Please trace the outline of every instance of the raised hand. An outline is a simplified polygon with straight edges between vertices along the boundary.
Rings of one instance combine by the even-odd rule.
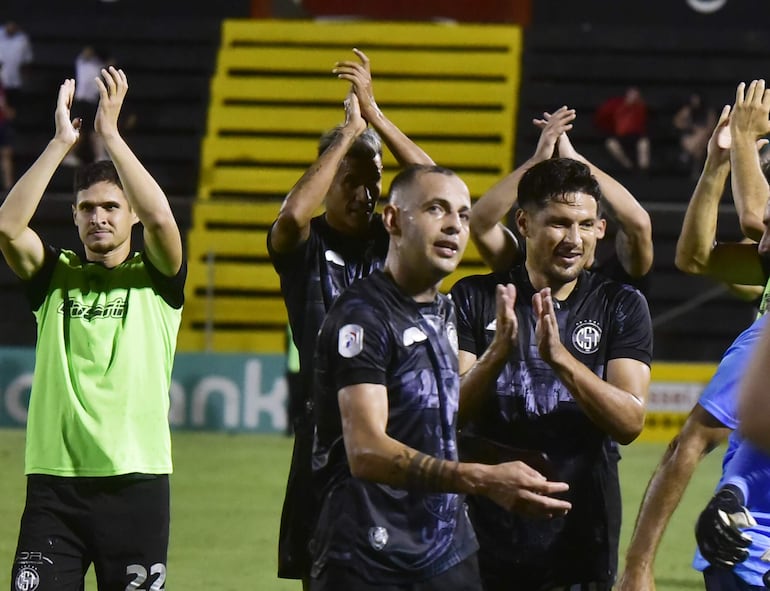
[[[576,117],[576,113],[574,109],[570,109],[566,106],[562,106],[553,113],[543,112],[543,119],[533,119],[533,124],[542,130],[535,152],[535,159],[544,160],[552,157],[557,144],[561,136],[572,129],[572,123]]]
[[[534,311],[537,318],[535,330],[535,334],[536,342],[541,358],[549,364],[553,363],[560,354],[566,351],[561,341],[552,297],[550,288],[545,288],[534,294],[532,301]]]
[[[344,102],[345,114],[345,118],[344,127],[353,130],[357,137],[367,128],[367,122],[362,116],[358,98],[351,90],[348,94]]]
[[[101,77],[96,77],[96,83],[99,89],[100,98],[95,121],[95,131],[104,137],[118,135],[118,119],[121,108],[128,89],[127,77],[122,69],[117,69],[110,65],[108,69],[101,69]]]
[[[518,324],[515,312],[516,290],[514,284],[507,284],[505,285],[497,285],[496,290],[496,327],[494,340],[503,345],[508,352],[515,345],[518,340]]]
[[[761,79],[752,81],[747,88],[744,82],[739,84],[736,90],[736,98],[730,119],[730,131],[733,136],[740,133],[746,134],[755,139],[770,133],[770,89],[765,88],[765,80]]]
[[[730,115],[731,107],[725,104],[720,114],[717,123],[707,144],[707,154],[708,158],[721,162],[729,160],[729,151],[732,143],[730,127]]]
[[[339,78],[351,82],[353,91],[358,99],[361,111],[364,118],[369,121],[380,113],[380,111],[374,97],[370,65],[370,61],[366,54],[358,49],[354,48],[353,51],[360,61],[358,62],[347,60],[336,63],[333,72]]]
[[[67,79],[61,84],[58,95],[55,116],[55,139],[67,145],[72,146],[79,140],[81,120],[78,118],[71,120],[71,107],[74,97],[75,87],[75,83],[74,79]]]

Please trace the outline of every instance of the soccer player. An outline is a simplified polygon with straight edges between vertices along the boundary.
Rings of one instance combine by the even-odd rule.
[[[708,275],[734,284],[759,285],[765,281],[766,256],[770,249],[770,239],[761,221],[757,222],[757,210],[762,211],[770,194],[758,157],[757,140],[767,124],[770,99],[762,81],[754,81],[748,87],[743,83],[738,85],[732,114],[729,105],[723,109],[708,145],[706,162],[689,204],[677,246],[676,264],[683,271]],[[654,590],[654,563],[656,552],[670,518],[679,503],[699,461],[729,437],[728,447],[723,462],[723,473],[739,444],[738,435],[733,432],[739,425],[737,406],[737,392],[739,381],[746,371],[751,352],[757,345],[763,322],[758,320],[740,334],[723,356],[716,372],[687,418],[681,430],[670,443],[646,489],[626,555],[625,569],[618,584],[618,591]],[[714,243],[719,202],[730,170],[734,197],[744,233],[751,238],[761,228],[759,248],[756,244]],[[744,565],[736,568],[733,574],[745,584],[762,584]],[[708,578],[708,563],[696,554],[695,566]],[[713,591],[720,589],[718,580],[713,580],[709,587]],[[760,314],[766,312],[766,298],[762,299]]]
[[[382,218],[391,240],[384,268],[353,284],[338,298],[325,319],[317,344],[315,405],[317,432],[313,458],[314,476],[322,504],[312,546],[314,560],[312,590],[480,590],[476,560],[476,544],[460,492],[484,495],[503,507],[540,515],[562,515],[571,505],[550,495],[567,489],[563,483],[552,483],[520,461],[491,465],[458,463],[455,427],[459,401],[457,337],[454,309],[448,298],[437,291],[442,279],[455,270],[467,243],[470,208],[468,188],[452,171],[439,167],[416,166],[405,169],[393,181]]]
[[[644,291],[647,286],[648,275],[653,263],[653,248],[650,216],[634,197],[622,184],[589,161],[574,148],[568,136],[576,116],[575,111],[564,106],[551,113],[544,112],[543,119],[534,119],[533,124],[542,130],[534,155],[485,193],[474,206],[472,213],[471,236],[491,270],[504,272],[524,259],[524,250],[511,230],[500,221],[511,211],[515,211],[519,181],[524,173],[535,164],[553,156],[574,159],[585,163],[596,178],[602,193],[604,207],[609,217],[617,226],[614,243],[603,253],[597,253],[596,260],[589,263],[590,269],[615,280],[631,284]],[[596,228],[604,232],[604,223]]]
[[[610,590],[615,580],[621,511],[617,466],[619,459],[618,445],[632,442],[642,430],[650,377],[652,330],[646,299],[635,289],[585,269],[594,256],[597,237],[603,234],[599,184],[587,165],[573,159],[553,158],[536,163],[522,175],[518,187],[517,228],[525,240],[526,260],[507,272],[466,278],[455,284],[450,294],[457,307],[461,374],[465,374],[480,355],[488,356],[482,376],[473,368],[464,379],[475,379],[475,389],[463,389],[463,439],[489,441],[533,454],[544,453],[545,476],[570,484],[568,498],[573,508],[566,517],[549,523],[509,514],[480,496],[470,497],[471,518],[480,542],[479,564],[486,591],[509,589],[513,580],[519,588],[533,591],[559,589]],[[496,291],[503,290],[515,301],[514,312],[504,318],[495,312]]]
[[[28,225],[54,172],[79,138],[79,122],[69,120],[76,83],[68,79],[60,86],[55,115],[56,133],[37,160],[15,185],[0,208],[0,248],[10,268],[23,280],[37,323],[36,362],[29,407],[26,450],[27,495],[12,573],[12,589],[82,590],[85,572],[93,562],[99,589],[164,588],[169,528],[169,477],[172,470],[168,416],[171,372],[183,302],[185,271],[180,234],[166,196],[118,133],[118,117],[129,85],[123,70],[101,70],[95,128],[104,140],[112,161],[97,162],[77,171],[72,213],[83,248],[79,253],[47,245]],[[131,229],[139,221],[144,227],[144,246],[141,252],[132,252]]]
[[[388,236],[375,209],[381,191],[382,157],[381,136],[401,164],[433,164],[432,160],[394,125],[379,109],[373,95],[369,60],[363,52],[354,49],[358,61],[339,61],[334,70],[338,77],[351,83],[352,89],[345,101],[345,122],[320,137],[318,157],[288,194],[268,235],[268,248],[272,262],[281,279],[281,290],[286,304],[290,326],[300,359],[300,387],[304,397],[302,404],[304,411],[294,422],[295,442],[282,515],[279,542],[278,577],[308,580],[310,564],[307,546],[316,512],[308,495],[311,473],[311,455],[314,428],[311,397],[315,341],[324,316],[335,299],[355,280],[382,266],[387,249]],[[326,213],[313,217],[323,204]]]

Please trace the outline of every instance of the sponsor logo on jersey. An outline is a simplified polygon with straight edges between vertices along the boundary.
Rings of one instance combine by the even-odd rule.
[[[598,322],[591,320],[584,320],[577,323],[572,334],[572,342],[576,349],[582,353],[587,354],[593,353],[597,351],[601,340],[602,330]]]
[[[403,334],[403,344],[406,348],[413,344],[427,340],[427,336],[422,330],[415,326],[413,326],[406,329]]]
[[[92,306],[85,305],[81,302],[73,300],[68,300],[60,304],[58,310],[59,314],[65,314],[65,308],[69,318],[81,318],[89,321],[98,319],[111,318],[123,318],[127,311],[125,298],[117,298],[104,304],[99,304]]]
[[[326,250],[324,254],[326,261],[331,262],[339,266],[345,266],[344,259],[339,254],[332,250]]]
[[[362,351],[363,347],[364,329],[360,325],[354,324],[349,324],[344,326],[339,330],[338,337],[338,351],[341,356],[345,358],[351,358],[356,356]]]
[[[387,529],[380,526],[374,526],[369,529],[368,536],[370,545],[376,550],[380,551],[386,546],[389,536]]]

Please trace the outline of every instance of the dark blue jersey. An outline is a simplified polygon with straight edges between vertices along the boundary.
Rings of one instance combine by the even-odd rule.
[[[617,471],[619,456],[615,442],[585,415],[554,371],[539,355],[535,337],[536,316],[532,307],[533,288],[523,265],[509,272],[464,278],[450,292],[457,308],[459,349],[481,356],[494,337],[496,318],[495,288],[499,283],[512,283],[518,288],[515,307],[519,329],[518,344],[496,381],[494,395],[490,395],[486,407],[462,433],[471,445],[478,440],[490,440],[517,449],[545,453],[549,460],[545,466],[537,465],[552,480],[569,482],[570,490],[564,495],[574,506],[565,519],[533,520],[507,513],[483,497],[469,500],[482,553],[512,569],[513,581],[518,573],[543,573],[531,579],[532,589],[582,582],[612,581],[616,571],[621,506]],[[572,355],[597,375],[605,380],[608,361],[618,358],[632,358],[647,364],[651,362],[652,332],[647,302],[637,290],[585,270],[566,301],[553,301],[562,342]]]
[[[309,397],[312,380],[312,365],[316,338],[324,317],[334,301],[354,280],[369,275],[372,270],[382,267],[387,251],[389,238],[378,213],[371,220],[369,236],[365,239],[348,236],[330,228],[323,215],[311,219],[309,238],[291,253],[277,253],[272,249],[268,235],[268,250],[273,264],[280,277],[281,291],[285,301],[294,341],[299,353],[301,381],[305,395]]]
[[[459,399],[459,383],[454,306],[441,294],[430,304],[421,306],[408,297],[380,270],[355,283],[339,297],[325,319],[317,344],[314,402],[317,429],[313,457],[315,489],[322,494],[320,516],[312,544],[315,567],[320,570],[328,561],[349,566],[369,581],[403,583],[432,577],[463,561],[478,548],[464,510],[464,496],[456,494],[408,491],[354,478],[350,473],[344,445],[338,402],[338,390],[355,384],[376,384],[386,386],[388,401],[387,435],[421,452],[442,459],[457,460],[456,421]]]

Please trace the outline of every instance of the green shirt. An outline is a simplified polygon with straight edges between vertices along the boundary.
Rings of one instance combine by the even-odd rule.
[[[185,268],[174,278],[166,278],[138,252],[111,270],[100,264],[84,262],[72,251],[48,249],[46,263],[28,287],[37,324],[36,362],[27,423],[26,474],[44,474],[64,476],[107,476],[131,473],[166,474],[172,471],[170,436],[168,417],[171,373],[182,309]],[[38,289],[40,305],[36,306],[34,289]]]

